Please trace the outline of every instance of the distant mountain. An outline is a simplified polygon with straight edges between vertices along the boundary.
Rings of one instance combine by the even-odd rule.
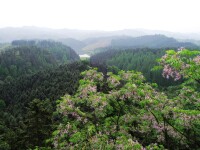
[[[168,31],[156,30],[140,29],[126,29],[124,30],[114,31],[116,36],[116,34],[119,35],[123,35],[135,37],[146,35],[152,35],[159,34],[164,35],[170,37],[172,37],[176,39],[187,39],[200,40],[200,33],[188,33],[172,32]]]
[[[63,29],[55,29],[45,28],[35,27],[27,26],[29,27],[12,28],[14,27],[0,28],[0,43],[6,42],[10,42],[14,40],[27,39],[52,39],[56,40],[60,39],[73,38],[79,40],[83,40],[89,38],[105,37],[116,36],[129,36],[136,37],[146,35],[162,34],[177,39],[189,39],[200,40],[200,33],[180,33],[164,31],[156,30],[136,29],[129,29],[114,31],[105,31],[87,30],[83,30]]]
[[[111,41],[114,39],[121,38],[124,36],[111,36],[107,37],[103,37],[89,38],[82,41],[87,45],[81,50],[86,51],[88,51],[89,52],[96,49],[100,48],[109,47],[111,45]]]
[[[65,39],[59,39],[58,41],[62,42],[63,44],[70,47],[75,50],[78,54],[81,54],[85,52],[82,50],[86,45],[83,41],[78,40],[71,38],[67,38]]]
[[[178,41],[183,42],[188,42],[193,43],[199,46],[200,46],[200,40],[188,39],[178,39]]]
[[[114,31],[108,31],[82,30],[60,29],[41,28],[37,27],[23,27],[19,28],[0,28],[0,43],[10,42],[14,40],[33,40],[31,39],[40,40],[49,39],[58,41],[63,43],[63,44],[73,48],[78,54],[91,53],[96,49],[104,48],[111,46],[117,46],[146,47],[167,47],[165,46],[173,47],[173,46],[177,47],[182,46],[191,47],[195,46],[192,43],[200,45],[199,43],[200,39],[200,33],[196,33],[188,34],[171,32],[155,30],[135,29],[130,29]],[[151,36],[156,34],[158,36]],[[168,37],[174,37],[172,38],[166,38]],[[180,41],[176,41],[177,38]],[[162,34],[163,36],[159,35]]]
[[[181,47],[192,48],[198,48],[198,46],[192,43],[188,42],[178,42],[176,39],[167,37],[163,35],[145,35],[147,36],[135,37],[127,37],[119,39],[116,39],[112,40],[111,45],[111,47],[117,47],[130,48],[128,47],[135,48],[146,48],[144,47],[151,48],[161,48],[172,47],[176,48]]]
[[[0,31],[0,43],[6,42],[10,42],[14,40],[22,40],[41,39],[51,39],[55,40],[62,39],[71,38],[80,39],[84,39],[92,37],[97,37],[102,36],[107,32],[99,31],[90,31],[80,30],[62,29],[52,29],[48,28],[32,27],[22,27],[18,28],[9,27],[5,28],[1,28]]]

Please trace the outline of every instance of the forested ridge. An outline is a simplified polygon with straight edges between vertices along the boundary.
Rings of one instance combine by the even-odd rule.
[[[64,45],[60,42],[56,42],[51,40],[16,40],[11,42],[12,46],[35,46],[40,48],[43,49],[47,50],[54,55],[54,56],[57,61],[61,61],[61,63],[67,61],[65,60],[71,61],[79,59],[76,53],[71,47]]]
[[[0,145],[0,149],[5,150],[23,150],[27,149],[42,150],[85,149],[108,149],[161,150],[188,149],[195,150],[200,148],[200,70],[200,51],[192,49],[188,50],[184,48],[177,49],[177,47],[169,48],[167,44],[161,48],[154,48],[112,47],[102,48],[100,53],[94,54],[89,61],[80,61],[79,57],[73,49],[58,42],[47,40],[18,40],[8,44],[2,45],[0,55]]]
[[[33,74],[44,69],[49,68],[53,68],[60,65],[61,64],[73,62],[77,60],[79,60],[79,56],[70,48],[60,43],[52,41],[37,41],[31,40],[33,41],[18,40],[20,41],[14,41],[12,42],[12,46],[0,53],[0,80],[5,80],[5,79],[9,80],[14,77],[14,78],[19,76],[23,74]]]
[[[176,48],[183,47],[192,49],[194,48],[198,48],[198,46],[192,43],[188,42],[178,42],[176,39],[157,34],[158,35],[149,35],[138,37],[131,37],[115,39],[112,40],[111,45],[113,47],[130,48],[147,48],[145,47],[152,48],[161,48],[172,47]]]
[[[45,140],[52,135],[51,134],[53,127],[53,112],[55,111],[56,101],[58,99],[66,93],[72,94],[78,86],[78,81],[80,77],[80,72],[85,70],[87,67],[87,63],[79,62],[79,56],[70,48],[58,42],[43,40],[19,40],[17,41],[13,41],[9,46],[5,46],[2,43],[2,51],[0,54],[0,75],[1,79],[0,86],[1,118],[0,127],[1,134],[0,143],[0,149],[24,149],[33,148],[37,145],[40,146],[45,145]]]
[[[156,83],[160,86],[164,86],[175,85],[180,83],[180,81],[176,82],[175,82],[171,79],[165,79],[162,75],[162,71],[160,70],[152,71],[153,67],[157,65],[157,59],[164,55],[166,50],[171,48],[160,49],[140,48],[125,49],[121,50],[113,48],[108,48],[108,50],[101,52],[96,54],[91,57],[91,65],[99,67],[103,70],[113,71],[115,72],[121,70],[127,70],[125,71],[131,70],[135,70],[143,73],[147,81]]]

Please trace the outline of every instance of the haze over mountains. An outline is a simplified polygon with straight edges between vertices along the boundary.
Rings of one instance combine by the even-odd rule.
[[[117,46],[122,47],[126,45],[126,47],[141,47],[160,48],[164,46],[171,46],[175,47],[184,46],[189,48],[191,47],[195,47],[200,44],[200,33],[179,33],[164,31],[155,30],[135,29],[130,29],[114,31],[107,31],[85,30],[61,29],[55,29],[26,26],[28,27],[13,28],[15,27],[0,28],[0,43],[11,42],[14,40],[19,40],[24,39],[22,40],[43,39],[49,39],[59,41],[68,46],[74,49],[77,53],[81,54],[85,53],[89,53],[93,50],[106,47],[115,47]],[[173,37],[174,39],[170,38]],[[141,37],[142,38],[136,38]]]
[[[182,33],[165,31],[157,30],[136,29],[128,29],[113,31],[90,30],[85,30],[65,29],[58,29],[44,28],[31,26],[28,26],[24,27],[18,27],[20,28],[14,27],[0,28],[0,42],[9,42],[13,40],[20,39],[34,39],[32,38],[41,39],[55,39],[70,38],[74,38],[80,40],[82,40],[88,38],[100,37],[117,36],[131,36],[136,37],[146,35],[161,34],[178,39],[189,39],[200,40],[200,33]]]

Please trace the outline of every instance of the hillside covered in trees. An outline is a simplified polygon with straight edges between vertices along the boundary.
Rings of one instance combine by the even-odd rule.
[[[0,43],[8,42],[12,42],[14,40],[22,40],[20,39],[28,40],[37,39],[41,41],[43,40],[50,39],[60,42],[65,45],[70,47],[76,51],[76,53],[80,54],[89,53],[93,53],[94,50],[107,47],[124,48],[157,48],[176,47],[174,48],[183,47],[193,49],[197,48],[199,46],[199,42],[200,38],[199,34],[194,34],[190,35],[177,33],[170,33],[158,31],[138,30],[122,30],[110,32],[102,31],[90,31],[72,30],[68,29],[56,30],[47,29],[32,27],[25,27],[21,28],[10,28],[0,29]],[[26,32],[28,34],[22,34]],[[197,40],[191,40],[195,38]]]
[[[171,150],[176,149],[198,149],[200,140],[199,103],[200,94],[199,87],[199,58],[200,50],[193,50],[195,46],[188,50],[182,48],[178,50],[169,50],[169,47],[159,47],[159,39],[156,44],[153,40],[154,46],[150,48],[135,48],[131,46],[121,46],[100,48],[97,54],[93,55],[88,61],[81,61],[75,51],[71,48],[59,42],[48,40],[16,40],[11,43],[1,44],[0,61],[0,75],[1,79],[0,86],[0,149],[5,150],[12,150],[39,149],[43,150],[82,149],[132,149],[136,150],[147,149],[163,150],[167,149]],[[178,45],[173,45],[173,39],[171,39],[172,49],[177,49]],[[86,42],[91,44],[97,40],[90,39]],[[70,40],[73,44],[80,41]],[[170,43],[168,38],[167,42],[166,46]]]
[[[58,42],[43,40],[44,41],[36,40],[20,40],[5,44],[1,44],[0,63],[0,105],[1,109],[0,130],[1,134],[0,141],[0,149],[4,150],[11,149],[24,149],[33,148],[37,145],[44,146],[46,138],[50,137],[53,127],[53,112],[55,111],[56,101],[58,99],[66,93],[72,94],[78,86],[78,81],[80,77],[80,72],[85,70],[87,67],[87,63],[78,62],[80,59],[73,49]]]
[[[176,48],[183,47],[191,49],[198,49],[199,46],[195,43],[189,42],[186,41],[182,42],[179,41],[174,38],[163,35],[156,34],[154,35],[148,35],[136,37],[126,36],[125,35],[117,36],[102,37],[90,38],[83,40],[77,45],[79,45],[82,43],[84,43],[85,47],[84,45],[81,49],[82,54],[83,52],[93,54],[96,52],[100,52],[106,48],[108,47],[111,48],[119,49],[138,48],[152,48],[156,49],[161,48]],[[75,46],[71,43],[68,43],[73,45],[69,45],[74,47]]]
[[[9,80],[13,77],[17,77],[23,74],[31,74],[35,73],[44,69],[57,67],[61,64],[63,64],[73,62],[79,60],[79,57],[71,48],[64,45],[60,43],[52,41],[37,41],[31,40],[33,41],[18,40],[20,41],[13,41],[10,47],[0,53],[0,80],[5,80],[5,79]]]
[[[78,47],[77,49],[79,54],[79,52],[84,53],[84,52],[87,53],[94,54],[95,52],[99,52],[107,47],[118,49],[137,48],[152,48],[156,49],[161,48],[172,48],[170,47],[176,48],[183,47],[191,49],[197,49],[199,46],[195,44],[197,43],[184,41],[181,42],[177,40],[174,38],[165,36],[165,35],[156,34],[154,35],[149,35],[133,37],[129,36],[122,35],[120,36],[97,37],[85,39],[81,41],[75,43],[69,42],[63,42],[67,44],[68,44],[72,47],[77,47],[74,45],[82,45],[82,47]],[[84,42],[84,46],[83,44]],[[81,48],[81,52],[80,50]]]
[[[177,80],[184,78],[184,83],[180,85],[180,88],[173,91],[174,95],[170,96],[164,91],[158,91],[156,84],[146,83],[144,77],[141,73],[134,71],[127,71],[109,72],[105,73],[99,72],[95,69],[88,70],[82,73],[83,77],[80,81],[80,85],[75,95],[70,95],[66,94],[59,102],[57,108],[57,112],[62,116],[62,120],[57,128],[53,133],[54,137],[53,140],[54,148],[59,150],[64,149],[91,149],[114,149],[153,150],[178,149],[189,150],[187,149],[195,150],[200,148],[200,100],[200,67],[200,51],[191,51],[183,49],[177,52],[173,50],[169,50],[159,60],[159,65],[163,70],[163,77]]]
[[[109,71],[116,72],[120,70],[127,70],[125,71],[131,70],[135,70],[141,72],[142,72],[146,79],[148,81],[153,83],[154,82],[161,86],[164,86],[175,85],[181,82],[174,82],[173,80],[169,79],[170,80],[165,79],[162,75],[162,71],[161,70],[153,71],[153,67],[157,65],[157,61],[156,60],[166,53],[164,52],[168,49],[160,49],[138,48],[126,49],[122,50],[111,48],[108,49],[108,50],[98,53],[92,56],[90,61],[92,66],[100,67],[102,71]]]
[[[78,82],[80,78],[80,72],[84,71],[87,67],[87,63],[81,62],[74,62],[74,63],[63,65],[56,68],[52,68],[41,71],[33,75],[29,75],[21,76],[15,79],[10,81],[6,81],[0,85],[0,104],[2,112],[2,117],[0,121],[0,129],[2,137],[0,139],[0,149],[24,149],[33,148],[36,146],[42,146],[49,145],[44,141],[51,137],[54,127],[57,123],[59,117],[53,117],[53,113],[56,108],[56,100],[65,94],[74,94],[78,86]]]

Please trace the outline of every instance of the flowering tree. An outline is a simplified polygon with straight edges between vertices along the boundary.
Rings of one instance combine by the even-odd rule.
[[[166,97],[161,93],[157,93],[148,83],[143,83],[144,79],[141,73],[131,71],[127,72],[121,71],[116,75],[109,73],[105,76],[94,69],[82,73],[84,77],[80,82],[80,86],[76,95],[72,96],[67,95],[63,97],[58,106],[58,112],[63,116],[63,121],[54,133],[54,144],[55,148],[60,149],[68,147],[76,149],[80,147],[87,149],[114,149],[112,148],[121,149],[142,149],[144,148],[141,143],[148,148],[155,147],[160,148],[157,144],[153,142],[157,135],[150,137],[154,130],[146,127],[152,120],[149,122],[142,119],[147,115],[154,114],[152,110],[155,104],[159,102],[161,98],[165,101]],[[150,136],[145,139],[144,136]]]
[[[180,87],[178,91],[176,96],[172,98],[173,103],[171,103],[172,113],[173,114],[169,120],[171,125],[176,126],[177,131],[183,135],[182,143],[185,143],[185,147],[189,148],[197,149],[200,145],[200,108],[200,55],[200,51],[191,51],[184,49],[178,51],[170,50],[166,52],[166,53],[159,61],[160,66],[163,67],[163,76],[167,78],[172,77],[175,81],[181,78],[185,79],[185,81]]]
[[[55,149],[134,149],[164,149],[164,147],[170,149],[175,148],[190,147],[190,143],[197,144],[185,133],[185,128],[195,123],[199,124],[197,117],[198,116],[198,112],[194,112],[197,116],[188,118],[188,116],[195,116],[189,112],[185,112],[177,107],[173,100],[168,99],[164,93],[156,91],[153,84],[146,83],[142,74],[134,71],[126,71],[128,72],[121,71],[117,74],[110,73],[104,75],[95,69],[91,69],[82,73],[83,77],[80,81],[80,85],[78,91],[74,96],[66,95],[61,99],[58,105],[57,112],[62,116],[62,121],[54,133],[53,145]],[[188,113],[190,115],[184,115]]]
[[[62,118],[61,122],[54,134],[53,143],[55,149],[198,149],[200,145],[200,94],[199,90],[200,72],[199,68],[200,62],[199,51],[194,51],[182,50],[177,52],[170,50],[158,61],[163,68],[163,76],[167,78],[171,77],[175,80],[182,78],[186,79],[186,82],[182,84],[180,89],[177,95],[170,99],[162,92],[157,92],[155,84],[146,83],[142,74],[134,71],[121,71],[116,74],[110,73],[104,75],[95,69],[88,70],[82,73],[83,77],[80,81],[80,85],[76,94],[72,96],[66,94],[59,102],[57,112]]]
[[[186,79],[190,79],[195,81],[199,83],[200,85],[200,51],[191,51],[184,49],[182,49],[177,52],[173,50],[168,50],[164,56],[159,60],[160,65],[163,66],[163,76],[167,78],[171,77],[174,78],[175,81],[180,79],[182,77]]]

